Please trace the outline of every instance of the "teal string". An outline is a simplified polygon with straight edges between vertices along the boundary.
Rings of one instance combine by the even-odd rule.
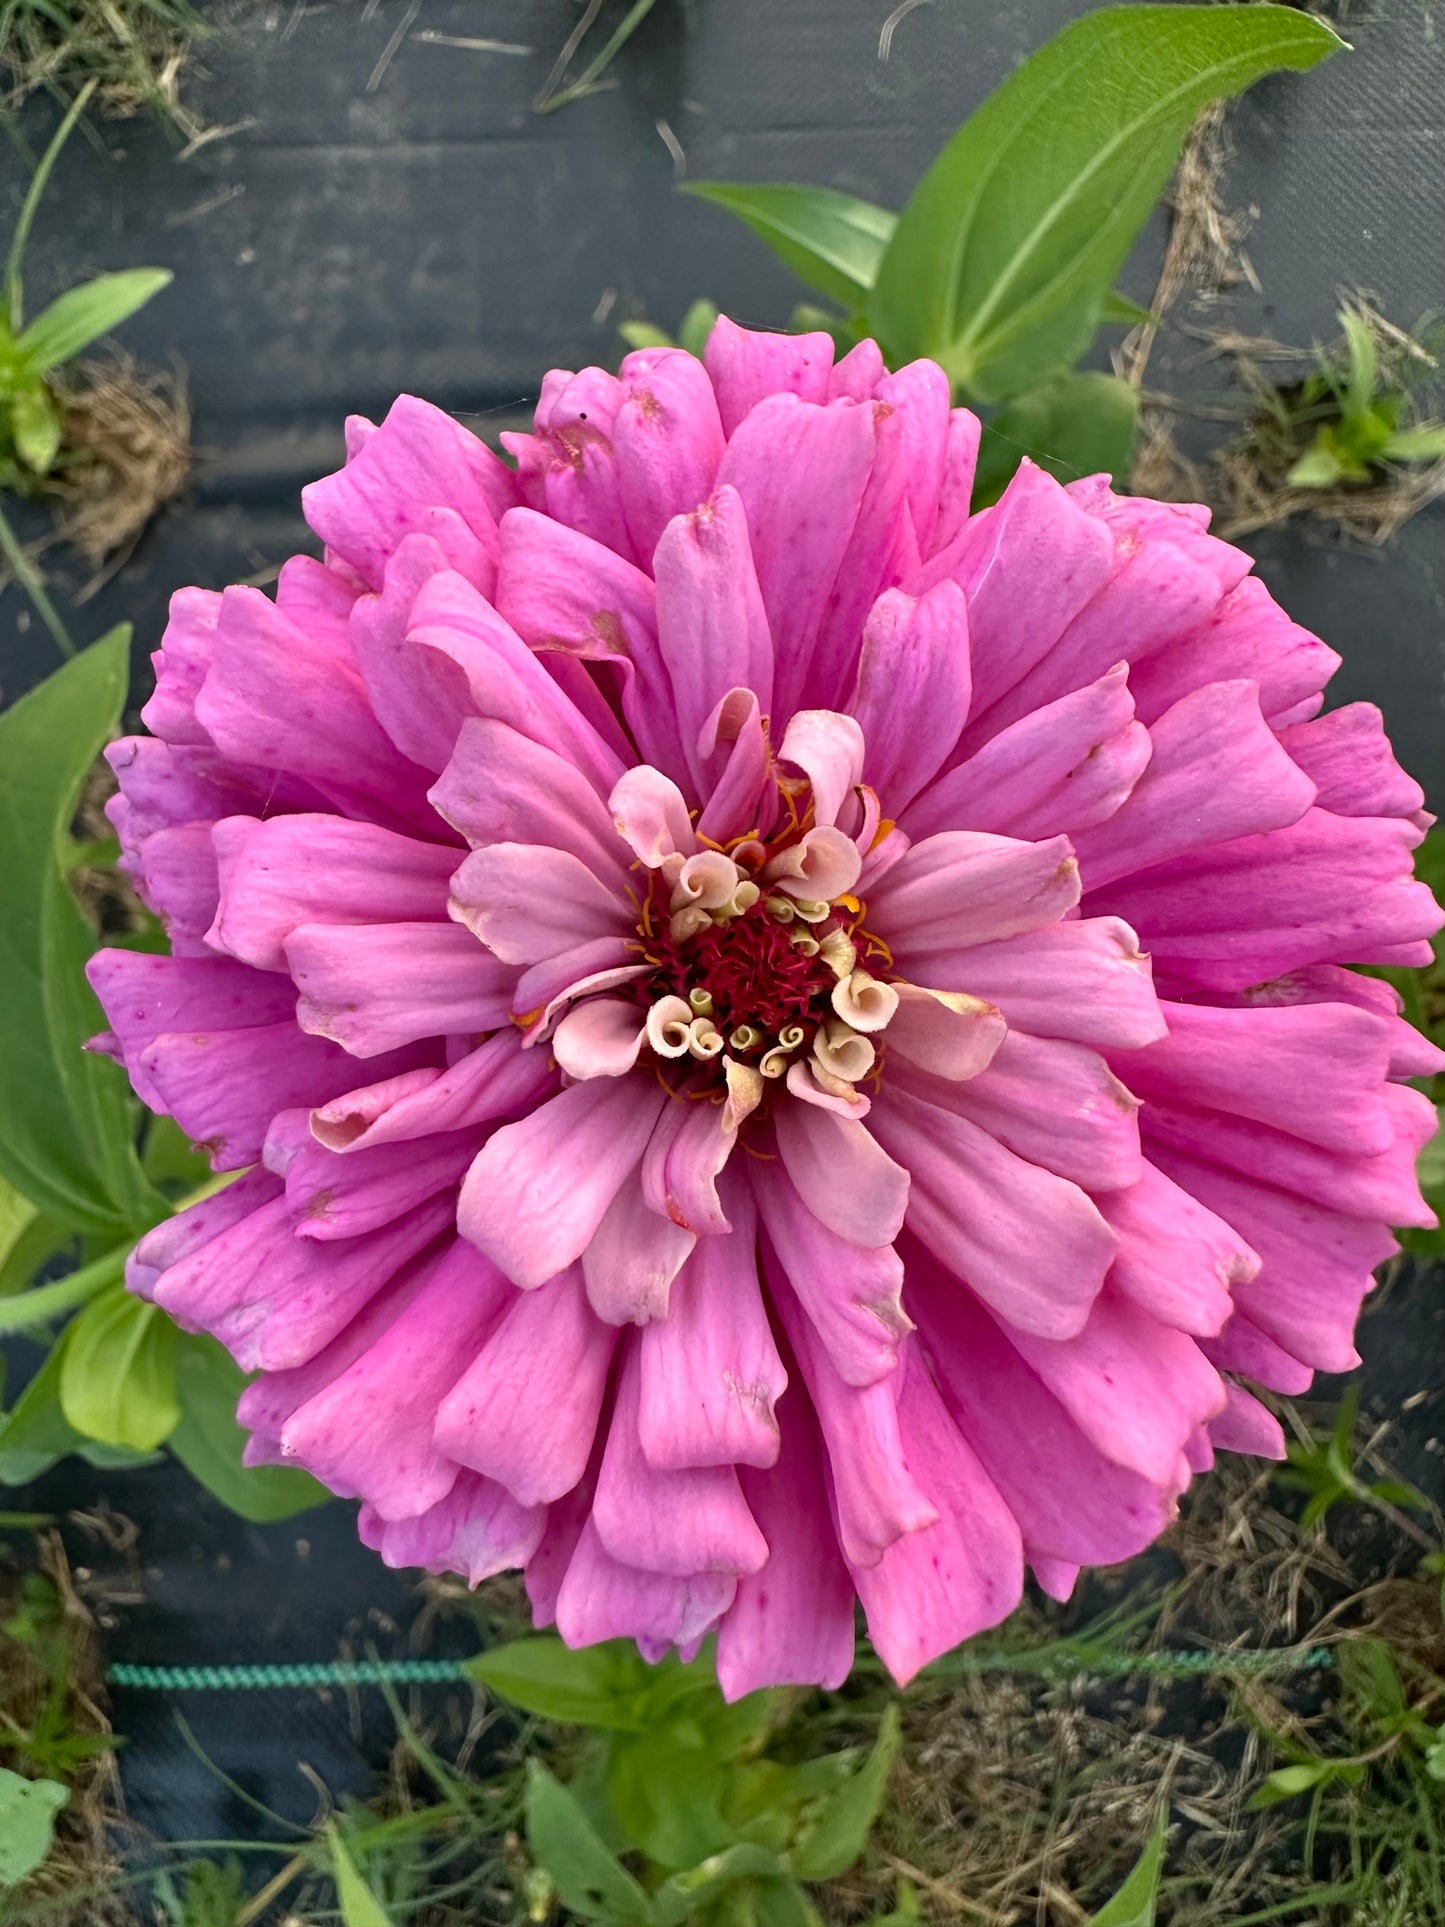
[[[114,1663],[108,1669],[109,1683],[117,1687],[157,1691],[258,1690],[354,1687],[364,1685],[453,1683],[467,1678],[467,1661],[451,1659],[414,1659],[202,1666],[154,1666]],[[1199,1649],[1086,1657],[1063,1654],[1030,1662],[1029,1656],[1003,1653],[959,1654],[950,1662],[949,1671],[1043,1673],[1088,1677],[1141,1675],[1188,1677],[1327,1669],[1334,1663],[1330,1648],[1316,1647],[1301,1651],[1270,1649],[1218,1653]]]

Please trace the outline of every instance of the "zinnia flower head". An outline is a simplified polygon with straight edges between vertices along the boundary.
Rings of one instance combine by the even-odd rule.
[[[1356,1362],[1350,1332],[1394,1223],[1429,1224],[1413,1175],[1432,1107],[1401,1081],[1443,1061],[1399,1016],[1391,990],[1342,966],[1424,962],[1439,912],[1409,871],[1423,803],[1365,704],[1317,714],[1336,656],[1286,617],[1205,515],[1021,468],[997,506],[968,514],[979,427],[927,361],[887,374],[871,342],[835,362],[829,337],[752,334],[720,321],[702,361],[669,349],[545,380],[533,434],[506,438],[516,468],[419,400],[349,426],[347,465],[305,495],[326,559],[289,561],[275,591],[180,592],[159,653],[147,735],[115,745],[115,820],[140,891],[170,929],[171,957],[103,950],[91,972],[136,1090],[242,1177],[145,1237],[130,1284],[261,1374],[241,1401],[253,1461],[288,1457],[362,1504],[359,1529],[387,1562],[483,1576],[521,1564],[538,1618],[574,1645],[627,1635],[651,1657],[715,1633],[724,1690],[845,1678],[860,1597],[874,1644],[899,1680],[1015,1606],[1027,1564],[1050,1594],[1148,1544],[1217,1448],[1279,1453],[1279,1429],[1245,1384],[1291,1392]]]

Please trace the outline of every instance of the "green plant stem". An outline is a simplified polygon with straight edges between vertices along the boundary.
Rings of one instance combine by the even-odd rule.
[[[43,1323],[77,1308],[121,1276],[129,1245],[112,1250],[71,1274],[48,1285],[37,1287],[0,1302],[0,1337]]]
[[[40,200],[59,154],[98,83],[92,78],[78,92],[35,170],[17,219],[6,261],[4,295],[11,333],[19,335],[23,324],[21,265]]]
[[[0,551],[16,579],[29,597],[41,619],[63,657],[72,658],[76,653],[76,647],[54,605],[49,598],[39,574],[4,513],[0,509]]]
[[[539,113],[552,112],[583,96],[591,90],[620,50],[652,9],[656,0],[637,0],[600,52],[574,83],[553,93],[545,89],[534,105]],[[554,74],[555,79],[576,50],[582,36],[595,19],[597,10],[593,7],[584,18],[582,25],[569,42]]]

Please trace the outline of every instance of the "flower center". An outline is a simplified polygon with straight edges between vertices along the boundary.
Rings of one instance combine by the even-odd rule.
[[[704,1065],[743,1065],[767,1078],[784,1077],[793,1063],[811,1063],[813,1074],[851,1085],[873,1072],[878,1053],[866,1033],[883,1029],[897,1004],[897,992],[860,967],[860,951],[882,950],[861,930],[862,906],[850,892],[858,871],[856,851],[838,831],[814,829],[781,847],[750,839],[727,852],[712,849],[650,869],[638,924],[640,953],[650,972],[636,980],[635,997],[648,1010],[647,1043],[657,1059],[673,1059],[690,1078]]]

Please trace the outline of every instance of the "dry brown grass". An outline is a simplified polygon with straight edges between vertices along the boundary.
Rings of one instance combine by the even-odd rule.
[[[56,505],[56,538],[71,545],[98,574],[81,592],[81,599],[125,561],[156,512],[184,489],[191,467],[190,411],[185,378],[180,371],[143,372],[129,357],[118,355],[104,361],[89,361],[68,372],[66,386],[59,398],[64,412],[61,457],[47,488]]]

